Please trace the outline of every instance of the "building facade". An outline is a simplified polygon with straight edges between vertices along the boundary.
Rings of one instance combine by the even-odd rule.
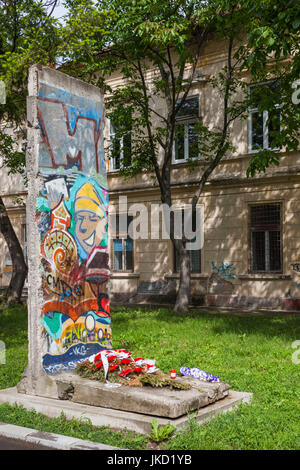
[[[24,183],[23,177],[20,175],[9,175],[7,168],[1,168],[0,173],[0,193],[17,236],[23,249],[25,260],[27,259],[27,248],[26,225],[26,198],[27,192]],[[0,235],[0,288],[8,286],[11,278],[12,268],[12,264],[11,259],[7,245],[2,235]]]
[[[192,301],[199,305],[300,310],[300,152],[281,153],[280,166],[271,168],[253,178],[246,178],[246,171],[256,146],[267,148],[271,145],[266,113],[259,114],[257,109],[250,108],[247,119],[235,121],[232,129],[233,143],[237,152],[228,155],[213,172],[199,201],[204,211],[204,243],[202,249],[191,251],[191,289]],[[154,237],[151,233],[151,210],[161,203],[159,187],[152,175],[145,172],[127,181],[118,173],[123,159],[128,158],[125,142],[119,142],[120,155],[107,160],[110,207],[119,217],[124,213],[129,213],[132,205],[141,204],[147,211],[148,223],[140,227],[140,236],[133,240],[123,227],[121,234],[119,229],[110,238],[111,280],[111,296],[113,302],[132,303],[174,303],[179,280],[179,264],[171,241],[162,237]],[[208,44],[199,64],[199,75],[190,92],[188,120],[181,116],[179,130],[174,147],[172,170],[172,185],[173,203],[180,207],[190,204],[205,164],[200,157],[199,164],[191,173],[188,162],[189,148],[193,139],[193,117],[202,119],[205,124],[220,120],[220,97],[215,94],[206,78],[214,74],[224,66],[226,59],[224,44],[213,42]],[[26,191],[20,178],[9,178],[1,171],[1,194],[4,199],[11,219],[26,252],[25,208],[16,196],[26,197]],[[1,240],[0,248],[1,258],[1,286],[6,285],[9,279],[10,262],[5,243]],[[110,142],[114,137],[114,128],[107,122],[104,137]],[[117,73],[109,79],[111,87],[117,86],[123,81]],[[126,197],[127,207],[121,206],[120,197]],[[156,105],[158,111],[164,111],[158,98]],[[132,222],[129,215],[127,223]]]

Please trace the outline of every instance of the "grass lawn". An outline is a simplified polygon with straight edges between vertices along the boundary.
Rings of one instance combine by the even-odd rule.
[[[300,449],[300,365],[292,363],[293,342],[300,339],[300,317],[286,316],[263,317],[239,316],[193,312],[181,317],[166,309],[147,311],[143,309],[120,309],[113,310],[112,318],[113,340],[114,347],[125,348],[137,356],[155,359],[160,369],[166,372],[173,368],[178,370],[181,366],[198,367],[219,376],[230,383],[233,390],[254,393],[253,403],[241,405],[236,411],[220,415],[205,425],[196,426],[191,419],[189,431],[177,432],[168,440],[160,444],[160,448],[189,450],[200,449]],[[88,421],[67,421],[63,415],[57,419],[51,419],[39,414],[5,404],[0,406],[0,421],[78,437],[130,449],[148,448],[150,442],[147,437],[128,432],[115,432],[107,428],[93,427]],[[0,365],[0,389],[17,385],[27,361],[27,318],[25,309],[18,306],[0,311],[0,339],[6,343],[6,365]]]

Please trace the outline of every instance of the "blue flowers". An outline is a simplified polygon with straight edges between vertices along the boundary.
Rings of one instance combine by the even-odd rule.
[[[197,379],[209,382],[220,382],[220,378],[217,376],[212,375],[214,374],[206,373],[205,371],[198,369],[200,368],[195,368],[181,367],[180,369],[180,373],[185,376],[190,376],[194,378],[199,378]]]

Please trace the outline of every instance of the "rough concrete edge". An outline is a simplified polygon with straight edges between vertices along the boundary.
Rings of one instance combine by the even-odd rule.
[[[237,407],[243,403],[251,403],[253,397],[253,393],[245,392],[231,391],[228,396],[210,405],[209,406],[209,410],[207,410],[208,407],[201,408],[201,409],[193,413],[189,413],[189,416],[193,419],[195,419],[198,425],[204,424],[206,423],[218,415],[223,414],[230,411],[234,411]],[[176,426],[178,430],[182,430],[189,426],[189,419],[187,414]]]
[[[104,98],[101,89],[96,86],[83,81],[79,79],[66,74],[58,70],[39,64],[33,64],[30,69],[34,70],[39,76],[39,81],[42,83],[48,83],[55,87],[62,89],[66,91],[74,91],[74,89],[80,88],[80,92],[74,93],[75,94],[91,100],[95,100],[99,102],[103,105],[104,103]]]
[[[29,70],[27,108],[27,121],[28,127],[27,131],[26,170],[28,181],[28,193],[26,205],[26,225],[31,228],[28,232],[28,333],[29,344],[28,351],[28,365],[18,385],[18,391],[21,393],[38,394],[50,396],[57,396],[56,384],[47,376],[42,367],[40,359],[43,347],[42,342],[42,326],[40,322],[40,315],[30,315],[30,312],[42,312],[42,298],[40,266],[40,236],[35,218],[36,210],[36,200],[42,187],[43,183],[39,174],[38,161],[39,136],[40,132],[37,108],[37,103],[39,72],[41,66],[33,65]]]
[[[9,439],[21,440],[32,444],[41,445],[50,449],[65,450],[126,450],[121,448],[94,442],[80,439],[63,435],[52,433],[39,431],[34,429],[13,425],[0,422],[0,436]]]

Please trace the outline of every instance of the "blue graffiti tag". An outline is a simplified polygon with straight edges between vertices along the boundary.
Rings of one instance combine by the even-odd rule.
[[[62,292],[58,295],[60,296],[59,301],[60,301],[64,300],[65,296],[65,295],[69,297],[70,295],[71,297],[71,292],[69,289],[64,292]]]
[[[212,264],[212,270],[216,272],[223,278],[231,279],[235,279],[236,278],[236,274],[234,273],[235,269],[234,265],[226,262],[218,266],[217,267],[213,261]]]

